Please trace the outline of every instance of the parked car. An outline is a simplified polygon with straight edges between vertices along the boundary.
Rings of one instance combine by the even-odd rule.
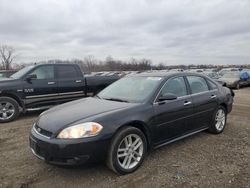
[[[209,77],[218,83],[223,86],[226,86],[226,82],[222,80],[218,79],[221,77],[217,72],[207,71],[202,72],[207,76]]]
[[[13,74],[17,72],[16,70],[0,70],[0,79],[7,78],[11,76]]]
[[[222,76],[227,73],[236,72],[240,72],[240,69],[238,68],[223,68],[225,69],[221,69],[218,73],[221,77]]]
[[[218,83],[223,86],[226,86],[226,82],[219,79],[212,79]]]
[[[241,71],[246,71],[250,76],[250,69],[244,69]]]
[[[232,71],[225,73],[225,74],[217,80],[224,82],[227,87],[231,88],[238,89],[243,86],[245,86],[249,84],[249,81],[247,80],[242,80],[240,77],[240,72],[238,71]]]
[[[9,78],[0,80],[0,122],[8,122],[16,119],[21,112],[25,113],[27,111],[46,109],[53,105],[93,95],[97,93],[108,85],[120,78],[117,76],[84,76],[81,71],[79,66],[75,64],[43,64],[39,65],[29,66],[21,70],[14,74]]]
[[[157,148],[202,131],[207,130],[212,133],[217,134],[222,133],[225,127],[227,118],[227,114],[231,112],[233,101],[233,92],[228,88],[222,86],[204,75],[193,73],[170,73],[143,73],[124,77],[106,88],[94,97],[87,98],[60,105],[50,109],[42,113],[31,129],[30,140],[30,144],[31,150],[35,156],[51,164],[64,165],[74,165],[94,162],[105,161],[110,169],[119,174],[125,174],[133,172],[141,165],[146,154],[149,149]]]
[[[247,74],[248,74],[249,78],[250,76],[250,69],[244,69],[240,72],[243,72]],[[248,85],[250,86],[250,78],[246,81],[248,81]]]
[[[204,69],[205,72],[213,72],[217,73],[218,71],[218,69],[216,68],[207,68],[209,69]]]
[[[220,77],[220,76],[217,72],[211,71],[203,71],[204,74],[213,79],[219,79]]]

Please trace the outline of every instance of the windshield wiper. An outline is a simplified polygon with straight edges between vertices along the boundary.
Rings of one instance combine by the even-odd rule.
[[[113,101],[123,102],[127,102],[129,101],[121,99],[115,98],[104,98],[102,99]]]
[[[94,96],[100,99],[103,99],[98,95],[98,94]]]

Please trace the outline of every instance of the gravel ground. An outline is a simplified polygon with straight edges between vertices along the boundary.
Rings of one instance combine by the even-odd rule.
[[[149,153],[143,164],[135,173],[124,176],[118,176],[109,170],[102,164],[97,165],[69,168],[56,167],[44,163],[33,156],[28,146],[28,137],[31,126],[37,117],[39,113],[34,113],[26,115],[13,122],[5,124],[0,124],[0,187],[20,187],[24,188],[31,187],[89,187],[127,187],[131,188],[136,187],[238,187],[250,187],[250,88],[245,88],[235,92],[236,94],[233,110],[229,115],[227,125],[223,133],[219,135],[214,135],[204,132],[195,135],[188,138],[171,144]]]

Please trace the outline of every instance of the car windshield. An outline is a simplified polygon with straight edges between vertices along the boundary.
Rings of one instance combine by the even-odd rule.
[[[240,73],[238,72],[229,72],[225,74],[221,77],[226,78],[239,78],[240,77]]]
[[[163,78],[161,77],[144,77],[137,76],[133,77],[126,77],[119,80],[109,86],[102,91],[97,95],[97,97],[108,100],[111,100],[123,102],[140,103],[144,102],[147,98],[151,96],[161,82]]]
[[[22,69],[15,73],[16,74],[11,75],[11,78],[18,79],[22,78],[25,74],[31,70],[34,66],[30,66],[26,67]]]

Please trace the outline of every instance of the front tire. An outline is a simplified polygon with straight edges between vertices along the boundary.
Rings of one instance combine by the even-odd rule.
[[[215,112],[213,116],[213,120],[210,126],[209,131],[210,132],[214,134],[218,134],[222,133],[226,125],[227,119],[227,114],[226,110],[223,106],[219,106]]]
[[[18,117],[20,112],[19,111],[19,106],[16,100],[13,99],[9,97],[0,97],[0,123],[4,123],[9,122],[14,120]]]
[[[147,142],[145,136],[142,131],[134,127],[125,127],[116,134],[112,141],[108,155],[107,162],[107,166],[116,173],[120,175],[123,175],[134,172],[142,163],[144,159],[145,155],[147,151]]]

